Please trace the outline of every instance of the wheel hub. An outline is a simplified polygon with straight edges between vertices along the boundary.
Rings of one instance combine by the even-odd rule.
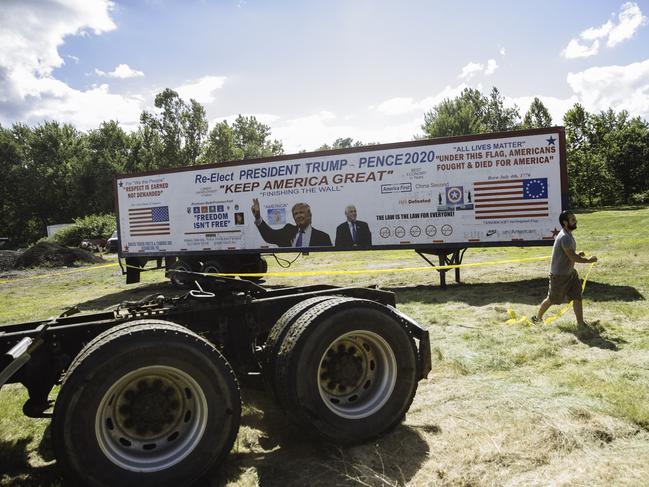
[[[343,394],[359,386],[363,380],[366,370],[366,362],[356,345],[341,343],[334,349],[330,348],[327,352],[325,360],[322,363],[320,376],[323,383],[324,388],[333,394]]]
[[[137,472],[151,472],[163,470],[180,461],[193,450],[200,440],[206,426],[208,406],[206,397],[199,385],[190,375],[180,369],[155,365],[135,370],[118,379],[105,393],[98,408],[95,424],[95,431],[100,448],[112,462],[124,469]]]
[[[120,424],[131,433],[143,438],[157,436],[169,429],[176,423],[180,412],[181,399],[178,390],[159,379],[149,380],[142,379],[125,391],[121,399],[117,410],[118,414],[117,419]]]
[[[397,361],[393,350],[386,340],[379,334],[368,330],[356,330],[340,336],[329,345],[323,354],[318,369],[318,389],[321,397],[327,407],[338,416],[353,419],[364,418],[376,412],[389,398],[394,388],[397,377]]]

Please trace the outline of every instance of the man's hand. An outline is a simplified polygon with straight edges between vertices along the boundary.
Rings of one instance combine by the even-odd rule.
[[[253,198],[253,203],[251,209],[252,212],[255,218],[255,220],[259,220],[261,218],[260,211],[260,206],[259,202],[257,198]]]
[[[588,260],[589,263],[594,263],[598,261],[597,257],[595,256],[591,256]]]
[[[581,257],[585,257],[586,253],[585,255],[585,252],[579,252],[578,256],[579,255]]]

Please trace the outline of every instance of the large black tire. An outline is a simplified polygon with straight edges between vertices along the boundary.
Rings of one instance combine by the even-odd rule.
[[[246,266],[246,273],[266,273],[268,269],[268,264],[266,260],[260,256],[256,255],[252,263],[248,266]],[[243,279],[254,282],[259,282],[264,280],[264,276],[242,276],[242,280]]]
[[[262,360],[262,374],[267,391],[279,402],[281,395],[277,393],[275,378],[275,366],[282,342],[284,338],[295,321],[307,311],[318,304],[336,298],[333,296],[317,296],[300,302],[287,310],[278,320],[272,328],[265,342],[264,350]]]
[[[224,273],[228,272],[223,262],[219,260],[215,259],[211,259],[203,263],[202,267],[200,272],[210,274],[217,274]]]
[[[195,277],[184,272],[194,272],[198,270],[196,263],[185,259],[179,259],[170,266],[169,266],[167,274],[173,286],[179,289],[184,289],[189,287],[193,284]]]
[[[290,327],[282,342],[275,364],[276,391],[280,397],[280,403],[288,409],[291,417],[296,419],[308,430],[315,430],[320,436],[335,442],[348,444],[366,441],[390,430],[402,420],[414,397],[417,387],[417,361],[414,341],[387,307],[374,302],[360,299],[336,298],[317,304],[301,315]]]
[[[141,320],[122,325],[106,331],[87,345],[73,362],[66,375],[55,405],[52,427],[52,437],[55,454],[63,469],[77,480],[78,484],[96,487],[121,486],[184,486],[193,483],[222,461],[232,447],[240,424],[241,402],[238,384],[230,365],[214,346],[186,328],[161,320]]]

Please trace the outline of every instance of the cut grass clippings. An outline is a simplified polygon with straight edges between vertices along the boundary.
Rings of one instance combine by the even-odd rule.
[[[590,327],[577,328],[572,310],[549,326],[507,325],[508,309],[531,317],[547,292],[548,261],[462,269],[462,285],[453,283],[453,270],[447,274],[448,290],[439,289],[437,271],[384,274],[283,277],[268,277],[266,285],[330,284],[363,286],[376,285],[395,292],[399,308],[420,322],[430,333],[434,369],[421,384],[403,424],[382,438],[355,447],[342,447],[308,439],[262,392],[244,385],[242,426],[231,455],[208,482],[212,486],[296,485],[445,486],[548,485],[628,486],[649,485],[649,319],[646,300],[649,293],[649,208],[601,210],[578,215],[577,250],[597,255],[601,261],[594,267],[584,294],[584,313]],[[115,267],[0,285],[0,324],[53,316],[76,303],[87,312],[155,293],[174,293],[160,272],[143,273],[143,283],[128,287]],[[13,385],[0,389],[0,487],[21,485],[50,487],[68,485],[51,454],[45,420],[27,419],[20,412],[26,394],[21,386]],[[299,258],[290,269],[298,271],[419,267],[426,263],[412,251],[313,253]],[[549,255],[549,247],[468,249],[464,260],[473,263]],[[285,271],[269,256],[269,271]],[[39,270],[18,272],[19,276],[37,274]],[[587,266],[577,266],[583,278]]]

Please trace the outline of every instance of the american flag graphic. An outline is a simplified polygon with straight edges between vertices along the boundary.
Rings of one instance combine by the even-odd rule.
[[[170,235],[169,211],[168,206],[153,207],[135,208],[129,209],[128,214],[130,234],[132,236],[167,235]]]
[[[474,193],[475,219],[503,219],[537,217],[549,217],[548,200],[548,183],[547,178],[533,178],[531,179],[519,179],[503,181],[484,181],[474,183]]]

